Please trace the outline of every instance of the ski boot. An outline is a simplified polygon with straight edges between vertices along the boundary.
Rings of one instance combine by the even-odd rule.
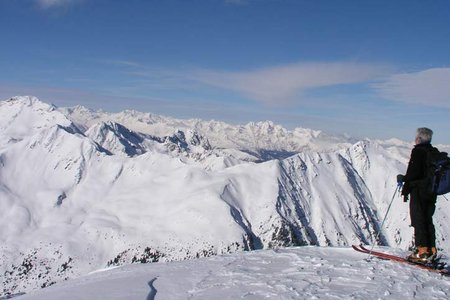
[[[432,258],[432,253],[428,247],[424,247],[418,246],[415,251],[407,257],[407,260],[413,263],[424,264],[425,264],[429,263],[431,256]]]

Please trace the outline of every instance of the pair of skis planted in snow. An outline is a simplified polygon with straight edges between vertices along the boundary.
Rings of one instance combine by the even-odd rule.
[[[398,256],[382,252],[372,251],[366,248],[362,245],[357,246],[352,244],[352,248],[357,251],[363,253],[382,259],[394,261],[411,265],[416,266],[422,269],[441,274],[446,276],[450,276],[450,271],[445,268],[445,264],[439,263],[438,262],[434,263],[427,264],[417,263],[412,262],[405,258]]]

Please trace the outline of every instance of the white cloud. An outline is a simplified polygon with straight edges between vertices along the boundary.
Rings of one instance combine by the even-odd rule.
[[[80,0],[36,0],[36,1],[40,8],[46,9],[58,7],[62,7],[70,5],[82,1]]]
[[[450,108],[450,68],[434,68],[414,73],[409,73],[392,75],[384,82],[372,85],[382,97],[393,100],[409,103],[430,105],[434,106]]]
[[[334,63],[301,63],[246,72],[233,72],[199,71],[194,76],[197,80],[209,85],[239,92],[245,96],[257,101],[263,102],[267,104],[274,104],[290,102],[297,100],[301,100],[302,93],[312,89],[337,85],[363,83],[384,76],[389,72],[386,66],[340,62]]]

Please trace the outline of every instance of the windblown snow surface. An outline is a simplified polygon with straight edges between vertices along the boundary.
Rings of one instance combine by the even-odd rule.
[[[17,299],[48,300],[73,299],[115,299],[119,300],[150,299],[271,299],[448,299],[450,295],[450,281],[447,277],[421,270],[414,266],[400,264],[395,262],[381,261],[374,259],[368,262],[364,260],[368,256],[356,252],[348,248],[336,248],[302,247],[285,249],[256,251],[181,262],[161,263],[142,265],[132,265],[98,272],[31,293]]]
[[[397,195],[382,229],[381,224],[396,189],[395,175],[405,172],[412,144],[396,140],[380,141],[368,140],[356,141],[347,137],[330,136],[318,131],[300,128],[290,131],[269,121],[237,126],[215,121],[181,120],[133,111],[117,113],[95,112],[82,107],[58,108],[32,97],[15,97],[0,103],[0,296],[28,292],[68,280],[69,287],[73,279],[97,270],[136,263],[160,262],[146,266],[128,266],[75,281],[73,288],[93,279],[114,289],[122,285],[106,281],[109,276],[123,278],[123,282],[132,284],[134,273],[169,274],[180,267],[180,291],[182,300],[193,289],[215,284],[204,275],[216,266],[219,271],[210,273],[218,287],[229,284],[230,290],[217,293],[232,298],[233,283],[240,267],[249,269],[241,274],[242,288],[261,285],[281,293],[276,282],[300,279],[286,295],[314,288],[314,284],[301,288],[309,278],[345,280],[347,272],[357,279],[341,283],[342,293],[360,284],[359,278],[374,278],[370,281],[380,288],[387,283],[378,278],[392,276],[396,282],[388,291],[407,291],[407,287],[399,286],[401,279],[417,283],[437,276],[382,262],[387,271],[367,268],[360,255],[343,248],[332,249],[311,247],[281,250],[285,247],[318,246],[347,247],[352,244],[378,244],[405,252],[412,244],[412,230],[409,226],[408,207]],[[450,248],[450,203],[440,198],[435,216],[438,247],[446,254]],[[143,275],[147,294],[149,281],[162,296],[164,287],[170,290],[170,276]],[[297,263],[315,274],[301,273]],[[330,261],[331,265],[320,266],[320,259]],[[259,250],[253,253],[241,253],[246,250]],[[219,255],[209,260],[196,259]],[[246,275],[252,283],[244,284]],[[235,288],[238,294],[246,289]]]

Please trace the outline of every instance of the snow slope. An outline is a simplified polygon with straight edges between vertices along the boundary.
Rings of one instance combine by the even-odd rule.
[[[425,271],[413,266],[375,259],[369,262],[364,260],[367,256],[356,252],[348,248],[334,248],[303,247],[297,248],[258,251],[220,256],[190,261],[128,266],[97,272],[16,298],[22,300],[38,300],[115,299],[119,300],[148,299],[164,299],[168,300],[187,299],[431,299],[448,299],[450,292],[450,280],[446,277]]]
[[[60,109],[31,97],[16,97],[0,103],[0,229],[0,264],[1,294],[25,292],[89,273],[101,268],[139,262],[157,262],[174,261],[242,251],[304,245],[347,246],[353,243],[376,243],[406,250],[412,243],[412,231],[409,226],[408,205],[396,196],[384,227],[379,228],[395,190],[395,176],[405,171],[411,145],[397,140],[383,141],[366,140],[352,143],[308,129],[297,129],[292,132],[270,122],[254,123],[243,126],[234,126],[214,121],[178,120],[136,112],[113,114],[89,111],[83,108]],[[449,201],[442,200],[438,204],[436,215],[438,247],[446,251],[450,250]]]

